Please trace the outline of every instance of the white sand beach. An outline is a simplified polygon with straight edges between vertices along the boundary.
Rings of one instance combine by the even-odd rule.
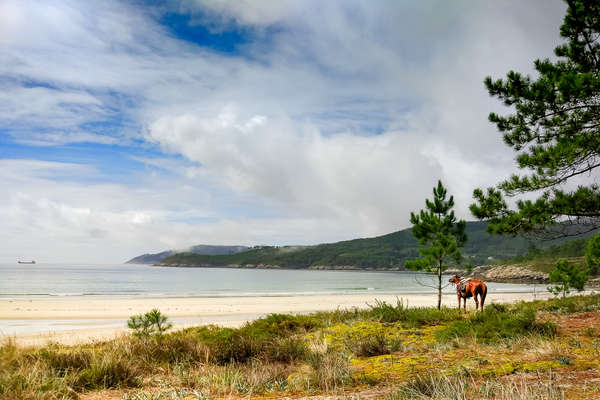
[[[29,345],[42,344],[50,341],[68,344],[109,339],[127,332],[125,322],[132,315],[146,312],[155,307],[172,319],[176,328],[212,323],[225,326],[238,326],[249,320],[271,313],[305,313],[356,307],[364,308],[378,300],[394,303],[399,299],[409,306],[436,306],[437,297],[433,294],[404,294],[400,296],[385,294],[345,294],[340,295],[285,296],[271,297],[202,297],[116,298],[105,298],[75,297],[55,299],[0,300],[0,332],[3,339],[14,338],[18,344]],[[490,293],[486,300],[487,304],[494,302],[511,302],[547,298],[549,293]],[[444,295],[443,304],[455,308],[457,303],[455,295]],[[468,307],[474,308],[474,301],[468,300]]]

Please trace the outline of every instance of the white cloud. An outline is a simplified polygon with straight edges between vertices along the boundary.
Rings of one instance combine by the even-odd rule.
[[[238,53],[223,54],[176,39],[169,29],[157,23],[152,13],[138,5],[111,0],[107,2],[6,0],[0,6],[0,122],[20,144],[49,145],[90,142],[109,144],[146,140],[189,161],[138,157],[150,170],[139,173],[136,184],[84,183],[85,174],[101,174],[102,166],[82,172],[82,166],[63,163],[35,167],[30,161],[5,161],[0,184],[14,189],[0,201],[0,211],[10,224],[4,239],[15,249],[27,249],[18,243],[51,243],[45,250],[99,258],[107,253],[99,248],[114,248],[114,261],[145,251],[203,243],[249,244],[264,243],[305,243],[385,233],[407,226],[409,213],[420,209],[438,178],[442,178],[456,198],[460,216],[466,217],[473,187],[491,185],[514,170],[512,155],[487,119],[487,112],[499,109],[496,99],[489,99],[481,83],[485,75],[501,76],[510,69],[530,71],[533,58],[548,56],[558,41],[558,29],[565,7],[562,2],[417,2],[264,2],[201,0],[171,1],[177,11],[189,10],[196,19],[191,23],[207,23],[214,33],[239,26],[254,31],[258,41],[242,44]],[[109,134],[80,128],[86,122],[109,121],[115,116],[128,122]],[[156,173],[156,167],[177,177],[168,179]]]
[[[221,18],[218,24],[228,24],[232,18],[237,24],[244,25],[267,25],[279,22],[286,17],[292,15],[295,6],[293,1],[285,0],[276,1],[266,0],[182,0],[180,5],[193,10],[198,8],[206,10],[207,9]],[[205,23],[209,22],[204,19],[200,21]],[[216,26],[215,21],[211,25]]]
[[[358,219],[363,227],[361,234],[382,233],[382,226],[388,227],[407,225],[408,214],[394,211],[414,208],[422,202],[421,198],[405,193],[408,186],[412,192],[424,193],[433,184],[431,179],[442,172],[434,160],[423,156],[420,149],[427,146],[420,137],[400,132],[390,132],[376,136],[358,136],[349,134],[323,135],[313,126],[299,126],[288,120],[271,120],[258,115],[241,118],[230,106],[214,117],[202,117],[192,114],[160,119],[150,127],[149,138],[162,144],[166,150],[184,155],[190,160],[197,161],[216,174],[233,190],[254,193],[293,208],[299,215],[325,216],[329,215],[341,219]]]
[[[183,248],[202,243],[232,245],[309,243],[352,238],[348,233],[356,230],[359,225],[352,221],[345,222],[333,217],[297,217],[283,214],[275,205],[270,214],[261,216],[243,215],[239,217],[227,216],[224,211],[231,208],[257,208],[254,199],[233,195],[214,186],[210,179],[200,181],[159,175],[144,178],[136,185],[98,183],[101,172],[92,167],[78,164],[29,160],[0,160],[0,181],[7,189],[0,198],[0,218],[3,222],[3,228],[0,232],[0,241],[3,245],[0,262],[13,262],[18,259],[35,259],[40,262],[71,262],[118,263],[145,252],[154,252],[171,248]]]

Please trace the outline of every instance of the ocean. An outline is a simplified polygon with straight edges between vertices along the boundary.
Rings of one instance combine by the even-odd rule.
[[[36,264],[32,265],[0,264],[0,300],[74,296],[153,297],[229,297],[252,296],[301,296],[323,294],[345,294],[365,292],[399,294],[435,293],[433,277],[422,273],[410,272],[336,271],[310,270],[272,270],[213,268],[180,268],[125,264],[97,265]],[[488,283],[489,292],[534,292],[534,286],[521,284]],[[444,292],[451,293],[455,290],[449,285]]]

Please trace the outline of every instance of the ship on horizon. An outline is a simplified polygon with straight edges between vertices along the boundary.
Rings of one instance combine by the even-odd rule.
[[[29,261],[22,261],[18,260],[17,263],[20,264],[36,264],[36,261],[33,260]]]

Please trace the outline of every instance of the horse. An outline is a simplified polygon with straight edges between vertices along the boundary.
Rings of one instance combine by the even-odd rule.
[[[485,283],[480,280],[474,279],[464,279],[457,275],[448,280],[450,282],[456,285],[459,311],[461,307],[461,297],[463,300],[463,309],[466,309],[466,299],[472,297],[476,304],[476,310],[481,310],[482,312],[487,292],[487,287]],[[477,296],[479,296],[481,303],[479,301]]]

